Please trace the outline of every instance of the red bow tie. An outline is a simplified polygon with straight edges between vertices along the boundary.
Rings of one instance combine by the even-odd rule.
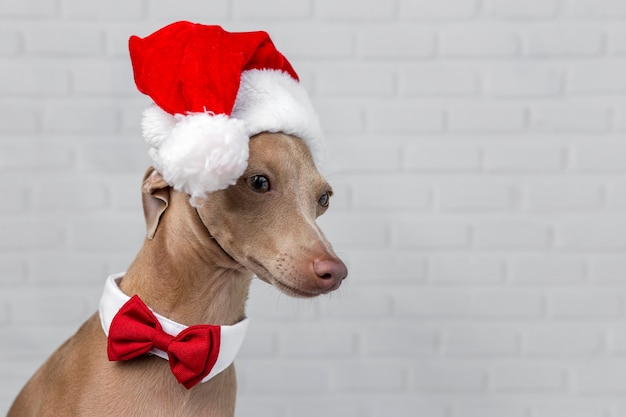
[[[197,325],[188,327],[176,336],[172,336],[164,332],[158,320],[152,312],[136,294],[129,301],[125,303],[112,320],[108,336],[108,358],[112,361],[122,361],[129,360],[147,353],[154,348],[159,349],[167,353],[171,370],[178,381],[189,389],[199,382],[210,373],[218,357],[220,345],[220,327],[212,325]]]

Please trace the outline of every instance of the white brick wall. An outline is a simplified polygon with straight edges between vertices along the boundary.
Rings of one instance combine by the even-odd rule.
[[[0,2],[0,306],[0,414],[5,413],[15,395],[42,361],[95,310],[104,276],[126,268],[142,242],[143,227],[138,186],[149,159],[139,134],[140,114],[149,101],[135,91],[127,55],[127,38],[132,34],[146,35],[170,21],[182,19],[221,24],[231,30],[267,30],[293,63],[316,104],[328,137],[328,173],[336,191],[332,209],[319,221],[350,267],[351,275],[338,294],[314,301],[291,300],[261,282],[254,282],[248,310],[254,322],[237,365],[240,379],[239,416],[446,417],[624,417],[626,385],[626,144],[626,0],[210,0],[118,0],[96,3],[77,0],[7,0]]]

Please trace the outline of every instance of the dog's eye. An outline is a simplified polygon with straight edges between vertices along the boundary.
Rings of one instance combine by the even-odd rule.
[[[323,207],[328,207],[329,205],[331,193],[329,192],[325,192],[320,196],[318,200],[318,204]]]
[[[270,187],[269,181],[266,176],[259,175],[255,175],[247,178],[246,183],[249,188],[254,191],[258,193],[265,193],[269,191]]]

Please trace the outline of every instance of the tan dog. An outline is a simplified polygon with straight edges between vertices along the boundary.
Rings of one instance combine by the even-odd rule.
[[[312,297],[337,289],[347,274],[347,268],[336,255],[315,222],[315,218],[326,211],[331,188],[317,171],[308,148],[301,140],[287,135],[263,133],[250,139],[250,156],[247,170],[234,186],[208,194],[195,208],[189,203],[189,195],[172,190],[152,168],[147,171],[143,185],[143,200],[148,236],[141,250],[121,281],[120,288],[128,295],[137,294],[156,312],[185,325],[205,323],[231,325],[245,317],[245,304],[253,274],[291,296]],[[171,372],[167,361],[148,355],[124,362],[110,362],[107,358],[107,340],[96,313],[41,367],[21,392],[9,412],[8,417],[43,416],[233,416],[236,396],[236,376],[232,365],[215,377],[188,390],[178,383]]]

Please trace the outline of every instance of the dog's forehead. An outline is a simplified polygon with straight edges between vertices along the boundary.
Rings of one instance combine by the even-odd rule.
[[[318,175],[312,155],[308,147],[305,142],[297,137],[280,133],[262,133],[251,138],[249,145],[249,165],[260,164],[278,165],[277,168],[314,170]]]

